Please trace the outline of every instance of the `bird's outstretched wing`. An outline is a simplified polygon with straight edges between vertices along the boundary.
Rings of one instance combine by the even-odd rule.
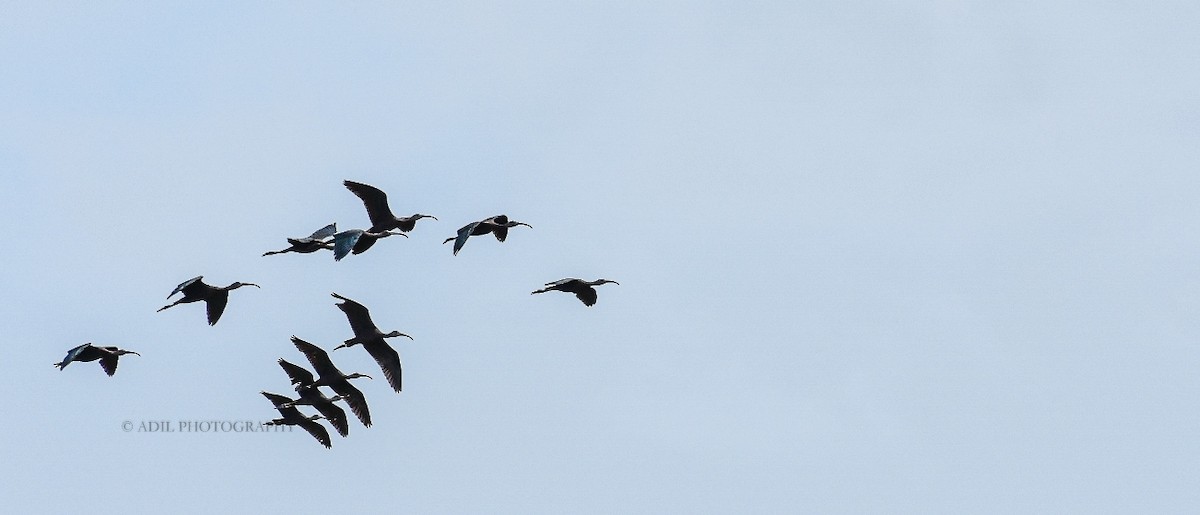
[[[498,241],[504,242],[507,236],[508,232],[508,226],[497,226],[492,230],[493,234]]]
[[[370,316],[369,309],[357,302],[342,296],[336,293],[332,293],[332,296],[342,301],[336,304],[338,308],[344,312],[351,327],[356,336],[363,335],[373,334],[375,330],[375,326]]]
[[[206,299],[207,319],[210,326],[216,324],[225,309],[228,299],[228,294],[226,291],[225,294],[220,294],[214,295]]]
[[[333,235],[337,232],[336,227],[336,223],[330,223],[324,227],[312,233],[307,239],[312,240],[320,240],[329,237]]]
[[[310,385],[316,381],[312,373],[300,366],[292,363],[280,358],[277,362],[289,377],[292,384],[299,385]]]
[[[365,231],[359,229],[352,229],[340,232],[334,235],[334,255],[335,261],[339,261],[351,252]]]
[[[386,193],[379,189],[372,186],[347,180],[343,181],[343,185],[361,199],[371,221],[373,227],[382,230],[390,228],[385,226],[394,223],[395,217],[390,209]]]
[[[296,424],[301,427],[320,442],[325,448],[331,448],[331,440],[328,432],[323,425],[313,420],[308,419],[304,419]]]
[[[473,231],[482,222],[474,222],[459,229],[456,237],[454,241],[453,255],[457,255],[463,247]]]
[[[578,289],[575,293],[578,299],[583,302],[587,306],[593,306],[597,301],[597,293],[595,289],[590,286],[582,286],[582,288]]]
[[[203,276],[198,276],[179,284],[167,297],[168,298],[179,292],[183,290],[187,287],[201,280]]]
[[[330,359],[327,352],[319,347],[309,342],[303,340],[295,336],[291,336],[291,340],[296,348],[303,354],[314,368],[317,373],[322,376],[335,377],[342,375]]]
[[[382,339],[377,339],[363,344],[366,349],[379,365],[387,380],[391,387],[397,392],[401,392],[401,386],[402,366],[398,352]]]
[[[348,419],[344,410],[331,402],[326,404],[321,405],[318,409],[326,418],[339,434],[344,437],[348,436],[349,426]]]
[[[281,410],[289,408],[282,408],[283,405],[293,402],[294,400],[288,397],[278,394],[263,391],[259,392],[270,401],[276,408]]]
[[[363,393],[347,381],[342,382],[336,383],[331,387],[337,394],[343,396],[345,401],[350,406],[351,410],[360,421],[364,427],[371,427],[371,421],[369,409]]]
[[[117,368],[119,356],[115,353],[104,349],[99,360],[102,368],[106,373],[110,377],[114,375]]]
[[[61,370],[71,362],[77,359],[81,353],[83,353],[87,348],[91,347],[91,343],[86,343],[69,350],[61,362],[56,364],[59,368]]]

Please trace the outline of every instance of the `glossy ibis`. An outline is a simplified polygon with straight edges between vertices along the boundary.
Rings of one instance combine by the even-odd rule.
[[[401,392],[401,378],[402,368],[400,358],[396,350],[389,346],[384,339],[394,337],[403,336],[412,340],[412,336],[396,331],[384,333],[378,329],[371,319],[369,311],[366,307],[348,298],[333,293],[332,296],[343,301],[336,304],[345,314],[354,333],[354,337],[346,340],[342,345],[337,346],[333,350],[361,344],[380,366],[387,380],[396,392]]]
[[[207,308],[207,317],[209,325],[215,325],[223,313],[227,303],[229,291],[245,286],[252,286],[260,288],[257,284],[249,283],[235,282],[225,287],[217,287],[206,284],[202,280],[201,275],[180,284],[169,294],[168,298],[179,292],[183,292],[183,297],[168,305],[164,306],[156,311],[162,311],[182,303],[190,303],[200,301],[206,302]]]
[[[325,249],[333,249],[334,247],[332,242],[325,239],[333,236],[336,232],[336,223],[332,223],[316,231],[309,236],[304,238],[287,238],[287,241],[292,245],[288,248],[276,251],[269,251],[263,254],[263,256],[292,252],[299,253],[310,253]]]
[[[592,287],[608,283],[619,284],[618,282],[605,279],[598,279],[594,281],[589,281],[573,278],[566,278],[554,282],[546,283],[546,288],[534,291],[530,294],[537,294],[552,291],[561,291],[575,294],[579,300],[589,307],[595,304],[597,300],[597,291]]]
[[[477,236],[492,233],[499,242],[505,242],[509,228],[521,225],[532,228],[532,226],[522,222],[512,221],[505,215],[498,215],[477,222],[473,222],[459,229],[456,237],[447,238],[442,244],[454,241],[453,255],[457,255],[470,236]]]
[[[398,229],[403,232],[408,232],[413,230],[417,221],[422,218],[430,218],[437,220],[435,216],[418,213],[408,217],[396,217],[390,209],[386,193],[375,187],[366,184],[345,180],[343,185],[361,199],[366,209],[372,225],[369,232],[381,232],[393,229]]]
[[[314,415],[307,417],[303,416],[295,406],[295,400],[282,395],[262,391],[260,393],[270,401],[283,417],[264,423],[264,425],[298,425],[304,429],[327,448],[331,448],[331,441],[330,436],[324,426],[316,422],[322,416]]]
[[[335,261],[339,261],[347,255],[351,253],[356,255],[361,253],[372,247],[378,239],[396,235],[403,236],[407,238],[408,236],[400,232],[387,231],[379,232],[373,232],[360,229],[351,229],[335,234],[333,240],[333,248]]]
[[[114,346],[96,346],[90,343],[86,343],[68,351],[62,362],[53,364],[62,370],[71,362],[87,362],[99,360],[102,368],[109,376],[114,376],[118,363],[119,357],[126,354],[141,355],[133,351],[120,349]]]
[[[364,396],[361,391],[352,385],[348,380],[361,377],[372,378],[367,375],[358,373],[344,374],[333,364],[326,351],[313,344],[293,336],[291,340],[295,346],[308,360],[320,377],[316,379],[306,370],[281,359],[279,362],[297,387],[312,386],[328,386],[340,395],[363,425],[368,428],[371,424],[370,413]]]

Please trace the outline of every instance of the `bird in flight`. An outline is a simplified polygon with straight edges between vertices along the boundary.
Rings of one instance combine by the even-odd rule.
[[[362,345],[375,360],[381,368],[386,379],[396,392],[401,392],[401,381],[402,365],[397,351],[386,343],[384,339],[394,337],[403,336],[412,339],[409,335],[394,330],[388,333],[381,332],[371,319],[368,308],[352,300],[333,292],[334,297],[342,301],[336,304],[345,314],[354,333],[354,337],[348,339],[341,345],[337,346],[333,350],[356,345]]]
[[[591,306],[595,304],[597,300],[597,293],[594,287],[599,285],[608,283],[619,284],[618,282],[605,279],[598,279],[594,281],[587,281],[575,278],[567,278],[545,284],[546,287],[532,292],[531,295],[553,291],[561,291],[575,294],[578,299],[586,306]]]
[[[390,208],[386,193],[375,187],[354,181],[344,180],[343,185],[361,199],[366,209],[372,225],[368,232],[383,232],[392,229],[398,229],[403,232],[408,232],[413,230],[417,221],[422,218],[430,218],[437,220],[435,216],[418,213],[407,217],[396,217]]]
[[[509,228],[520,225],[532,228],[532,226],[526,223],[509,220],[507,216],[502,214],[468,224],[459,229],[456,236],[445,239],[443,244],[454,241],[453,255],[457,255],[470,236],[478,236],[492,233],[499,242],[505,242]]]
[[[68,351],[62,361],[53,365],[62,370],[71,362],[87,362],[99,360],[101,368],[110,376],[114,376],[118,363],[119,357],[126,354],[141,355],[137,352],[120,349],[114,346],[96,346],[90,343],[86,343]]]
[[[159,312],[183,303],[205,301],[207,309],[207,318],[209,325],[215,325],[223,313],[227,303],[229,291],[245,286],[252,286],[260,288],[257,284],[236,282],[224,287],[217,287],[206,284],[202,280],[201,275],[180,284],[169,294],[168,298],[179,292],[183,292],[183,297],[170,304],[158,309]]]

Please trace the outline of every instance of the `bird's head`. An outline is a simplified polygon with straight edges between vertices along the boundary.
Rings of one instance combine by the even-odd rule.
[[[373,377],[366,374],[359,373],[355,372],[357,373],[352,373],[343,377],[348,380],[350,379],[360,378],[364,378],[372,379],[373,381]]]
[[[114,352],[119,356],[121,355],[132,354],[140,356],[140,354],[134,351],[127,350],[121,349],[119,349]]]
[[[409,217],[415,221],[418,220],[422,218],[431,218],[435,220],[438,220],[435,216],[431,215],[417,213]]]
[[[394,330],[389,333],[382,335],[382,337],[386,338],[403,336],[413,340],[413,338],[409,335]]]
[[[595,281],[594,285],[598,285],[610,283],[619,285],[619,282],[613,280],[603,279],[599,279]]]
[[[259,285],[251,283],[235,282],[228,287],[229,290],[233,290],[245,286],[253,286],[262,289]]]

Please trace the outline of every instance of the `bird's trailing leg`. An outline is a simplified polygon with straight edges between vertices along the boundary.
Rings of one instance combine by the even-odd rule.
[[[160,312],[167,309],[175,306],[184,302],[186,300],[184,299],[180,299],[168,305],[166,305],[158,309],[156,312]]]

